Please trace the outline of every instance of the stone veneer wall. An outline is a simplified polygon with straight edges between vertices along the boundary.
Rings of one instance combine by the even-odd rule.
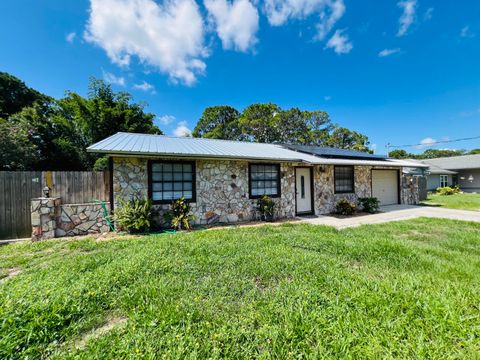
[[[206,160],[196,160],[196,202],[192,204],[192,209],[197,218],[197,223],[206,224],[211,224],[219,222],[233,222],[254,220],[259,218],[256,209],[257,200],[249,199],[248,178],[248,161]],[[355,203],[359,197],[371,197],[371,170],[376,168],[385,169],[389,167],[355,166],[355,194],[334,194],[334,165],[320,165],[313,167],[314,181],[314,206],[315,214],[325,214],[333,212],[338,201],[344,199]],[[114,158],[113,185],[115,206],[118,206],[118,198],[128,200],[136,196],[143,197],[148,197],[147,158]],[[281,198],[275,198],[277,218],[290,218],[295,216],[295,166],[303,166],[298,163],[281,163]],[[418,201],[415,192],[419,189],[404,185],[405,179],[401,177],[401,197],[402,203],[416,204]],[[163,215],[169,208],[168,204],[156,205],[159,212],[158,222],[163,223]]]
[[[82,235],[107,232],[110,230],[105,218],[102,206],[99,204],[86,203],[88,204],[69,204],[61,205],[61,198],[36,198],[31,201],[32,240],[35,241],[65,236]],[[107,212],[109,208],[109,203],[107,203]]]
[[[99,233],[104,233],[110,230],[105,218],[103,209],[100,204],[84,203],[86,204],[70,204],[60,205],[60,213],[56,220],[57,226],[55,233],[56,237],[80,235]],[[107,212],[109,212],[109,203],[107,203]]]
[[[256,209],[257,200],[249,199],[248,162],[232,160],[196,160],[196,202],[192,204],[192,210],[197,218],[196,222],[201,224],[226,223],[230,222],[249,221],[259,218]],[[113,185],[115,206],[118,206],[118,198],[128,200],[135,197],[148,197],[147,158],[114,158]],[[280,167],[281,175],[281,197],[273,199],[276,204],[276,218],[282,218],[295,217],[295,201],[294,197],[295,177],[293,163],[282,163]],[[168,204],[154,206],[159,210],[158,223],[163,224],[163,215],[169,208]]]
[[[32,240],[35,241],[43,239],[55,238],[56,220],[60,203],[60,198],[47,198],[43,197],[41,198],[34,198],[31,202],[31,213],[32,235]]]

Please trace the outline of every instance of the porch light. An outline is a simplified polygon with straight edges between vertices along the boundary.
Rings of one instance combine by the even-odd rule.
[[[44,197],[48,198],[49,197],[49,193],[50,189],[48,186],[45,186],[42,190],[42,191],[44,195]]]
[[[470,175],[468,178],[469,181],[472,182],[473,182],[474,178],[473,175]]]

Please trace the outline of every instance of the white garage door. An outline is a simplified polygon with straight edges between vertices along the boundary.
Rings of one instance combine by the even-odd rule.
[[[372,196],[378,198],[380,202],[380,205],[387,205],[398,204],[398,172],[395,170],[372,170]]]

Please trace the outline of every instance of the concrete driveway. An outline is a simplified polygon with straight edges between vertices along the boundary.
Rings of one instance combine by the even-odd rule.
[[[480,211],[472,211],[449,209],[437,207],[423,206],[399,205],[385,206],[380,208],[380,212],[376,214],[371,214],[345,218],[339,218],[332,216],[321,216],[301,218],[301,222],[317,225],[324,225],[336,227],[338,229],[358,226],[368,224],[375,224],[396,221],[408,220],[421,217],[440,218],[468,221],[480,222]]]

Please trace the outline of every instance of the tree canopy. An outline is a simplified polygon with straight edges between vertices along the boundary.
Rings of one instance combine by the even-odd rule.
[[[114,92],[110,86],[102,81],[92,78],[89,87],[88,96],[84,97],[74,92],[67,92],[64,98],[56,100],[29,88],[21,81],[8,74],[0,78],[0,89],[4,89],[2,104],[1,112],[7,116],[0,121],[0,136],[5,139],[0,145],[0,170],[79,170],[92,169],[99,158],[96,154],[87,153],[86,148],[93,143],[101,140],[119,131],[157,134],[161,134],[160,129],[152,123],[155,115],[144,111],[144,104],[133,102],[131,95],[125,92]],[[99,159],[96,169],[100,169],[106,162]]]
[[[410,153],[405,150],[401,149],[396,149],[389,152],[389,156],[393,158],[402,159],[431,159],[443,157],[449,157],[465,155],[471,155],[480,153],[480,149],[472,149],[471,151],[450,149],[426,149],[423,153],[417,154]]]
[[[284,109],[273,103],[257,103],[246,107],[242,113],[230,106],[215,106],[206,108],[193,132],[193,136],[200,137],[270,143],[297,144],[308,145],[329,146],[366,152],[370,152],[368,137],[357,132],[332,124],[328,114],[319,110],[311,111],[303,110],[298,108]]]

